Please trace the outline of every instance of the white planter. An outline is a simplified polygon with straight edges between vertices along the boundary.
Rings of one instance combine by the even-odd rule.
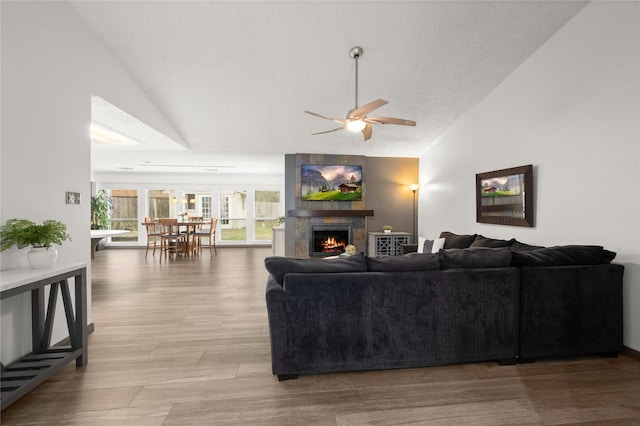
[[[384,233],[391,233],[392,230],[385,230],[387,229],[383,230]]]
[[[53,247],[49,248],[39,247],[37,248],[31,248],[27,254],[27,260],[31,268],[36,269],[49,267],[54,265],[57,259],[58,255],[58,251]]]

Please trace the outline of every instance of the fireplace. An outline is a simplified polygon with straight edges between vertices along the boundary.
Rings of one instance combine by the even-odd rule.
[[[313,225],[311,229],[309,247],[311,257],[322,257],[339,255],[345,252],[346,245],[351,244],[351,228],[350,224],[326,224],[322,225]]]

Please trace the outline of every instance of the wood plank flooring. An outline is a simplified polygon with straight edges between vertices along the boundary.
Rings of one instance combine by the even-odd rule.
[[[264,291],[267,274],[262,261],[272,252],[269,248],[219,248],[218,255],[158,262],[157,256],[144,259],[144,249],[114,249],[98,252],[92,264],[94,333],[89,336],[89,365],[78,370],[72,364],[2,413],[1,425],[320,425],[343,426],[374,425],[554,425],[565,424],[640,425],[640,362],[629,357],[555,360],[503,367],[493,362],[417,369],[317,375],[279,383],[271,373],[269,341]]]

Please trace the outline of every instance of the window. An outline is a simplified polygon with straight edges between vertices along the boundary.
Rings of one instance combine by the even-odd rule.
[[[203,195],[199,197],[199,201],[202,215],[204,220],[207,220],[211,219],[212,215],[212,199],[211,195]]]
[[[111,219],[111,229],[116,230],[129,230],[130,233],[119,236],[110,237],[112,242],[138,242],[138,201],[137,190],[133,189],[111,189],[112,204]]]
[[[211,193],[208,191],[186,191],[184,199],[185,203],[183,207],[190,217],[196,216],[201,217],[205,220],[211,219]]]
[[[259,241],[272,239],[272,228],[278,225],[277,219],[281,212],[280,193],[279,191],[270,191],[256,190],[254,198],[254,239]]]
[[[247,237],[246,228],[246,221],[247,217],[246,210],[247,192],[242,190],[233,190],[229,191],[221,191],[220,196],[220,215],[219,219],[220,241],[246,241]]]
[[[157,189],[147,191],[148,205],[147,216],[154,218],[165,218],[170,217],[170,191]]]

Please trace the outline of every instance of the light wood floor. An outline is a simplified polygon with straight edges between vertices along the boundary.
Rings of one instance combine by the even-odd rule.
[[[198,259],[180,259],[160,264],[154,257],[144,258],[144,250],[115,249],[98,252],[93,263],[93,319],[96,330],[89,337],[89,365],[78,370],[72,364],[2,413],[2,425],[30,424],[101,425],[402,425],[467,425],[640,424],[640,362],[626,356],[610,359],[592,358],[548,361],[514,366],[499,366],[493,362],[429,368],[310,376],[279,383],[270,371],[270,354],[264,292],[266,276],[262,260],[272,252],[267,248],[221,248],[212,260],[207,252]]]

